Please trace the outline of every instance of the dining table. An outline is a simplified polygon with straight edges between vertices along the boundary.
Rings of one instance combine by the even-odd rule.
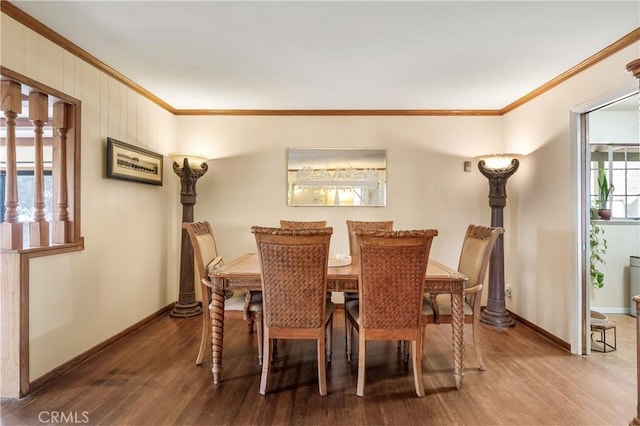
[[[224,323],[225,291],[246,290],[261,291],[261,276],[258,253],[247,253],[223,265],[208,273],[212,284],[212,300],[210,310],[212,327],[213,379],[215,384],[221,383],[224,333]],[[435,260],[429,259],[425,275],[425,294],[451,294],[453,357],[453,372],[456,388],[460,389],[462,384],[464,355],[464,290],[467,277],[457,271]],[[327,292],[335,292],[358,293],[358,284],[359,266],[358,262],[353,262],[347,265],[328,268],[327,281]]]

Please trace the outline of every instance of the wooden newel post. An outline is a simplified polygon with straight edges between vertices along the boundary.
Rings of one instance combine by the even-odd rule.
[[[640,425],[640,296],[634,296],[633,299],[636,309],[636,330],[637,334],[636,339],[637,365],[637,399],[636,414],[629,424],[631,426]],[[640,58],[628,63],[626,67],[627,71],[631,72],[634,76],[640,80]]]
[[[23,224],[19,222],[19,217],[17,211],[18,202],[17,179],[17,168],[15,122],[16,117],[22,113],[21,90],[20,84],[12,81],[4,80],[0,82],[0,107],[6,118],[6,165],[5,204],[6,208],[5,213],[4,222],[0,224],[0,240],[2,249],[16,250],[22,248],[23,242]]]
[[[48,120],[48,95],[37,92],[29,92],[29,118],[34,127],[34,203],[33,205],[34,209],[32,220],[29,224],[29,238],[31,247],[40,247],[49,245],[49,224],[46,220],[45,212],[44,189],[43,128]]]
[[[57,138],[54,142],[54,160],[58,165],[54,179],[57,180],[55,187],[56,191],[56,203],[54,229],[54,234],[53,239],[55,244],[63,244],[71,241],[70,234],[70,224],[68,208],[69,204],[68,199],[68,193],[67,152],[67,136],[69,124],[68,107],[64,102],[58,102],[53,105],[53,127],[56,134]]]
[[[202,314],[202,306],[196,301],[194,285],[194,263],[193,252],[186,229],[182,229],[181,240],[180,283],[179,298],[170,314],[172,317],[192,317]],[[183,207],[182,218],[182,222],[192,222],[194,219],[194,206],[196,203],[196,183],[199,178],[205,174],[208,169],[208,166],[205,161],[198,165],[190,164],[189,159],[184,157],[182,168],[175,160],[172,168],[181,180],[181,203]]]

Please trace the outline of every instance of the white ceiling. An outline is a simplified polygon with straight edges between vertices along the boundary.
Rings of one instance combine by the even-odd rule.
[[[177,109],[501,109],[603,49],[640,26],[640,1],[407,1],[283,1],[174,1],[12,1],[13,4]]]

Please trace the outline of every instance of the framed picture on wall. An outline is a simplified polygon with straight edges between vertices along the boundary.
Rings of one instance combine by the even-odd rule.
[[[107,177],[109,178],[133,181],[161,186],[163,183],[163,156],[155,152],[116,140],[109,137],[107,139]]]

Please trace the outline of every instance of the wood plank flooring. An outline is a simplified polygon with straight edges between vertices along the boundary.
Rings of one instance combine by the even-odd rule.
[[[346,362],[343,311],[337,311],[334,321],[333,362],[328,368],[328,396],[322,397],[318,394],[315,346],[312,341],[280,341],[272,370],[271,389],[266,396],[259,395],[260,367],[257,362],[256,334],[248,334],[246,323],[237,317],[226,320],[223,383],[215,387],[212,381],[210,352],[202,366],[195,366],[201,318],[179,319],[164,316],[126,337],[22,400],[1,401],[1,425],[72,424],[145,425],[466,425],[626,425],[636,414],[636,388],[635,318],[625,315],[610,315],[618,324],[618,350],[607,354],[595,353],[589,357],[571,355],[522,324],[505,331],[482,326],[482,338],[487,371],[482,372],[477,369],[469,328],[465,328],[467,338],[465,364],[466,368],[462,389],[456,391],[452,374],[450,325],[429,325],[423,364],[426,397],[416,398],[409,365],[400,360],[395,343],[375,342],[369,344],[364,399],[355,395],[357,376],[357,356],[350,364]]]

